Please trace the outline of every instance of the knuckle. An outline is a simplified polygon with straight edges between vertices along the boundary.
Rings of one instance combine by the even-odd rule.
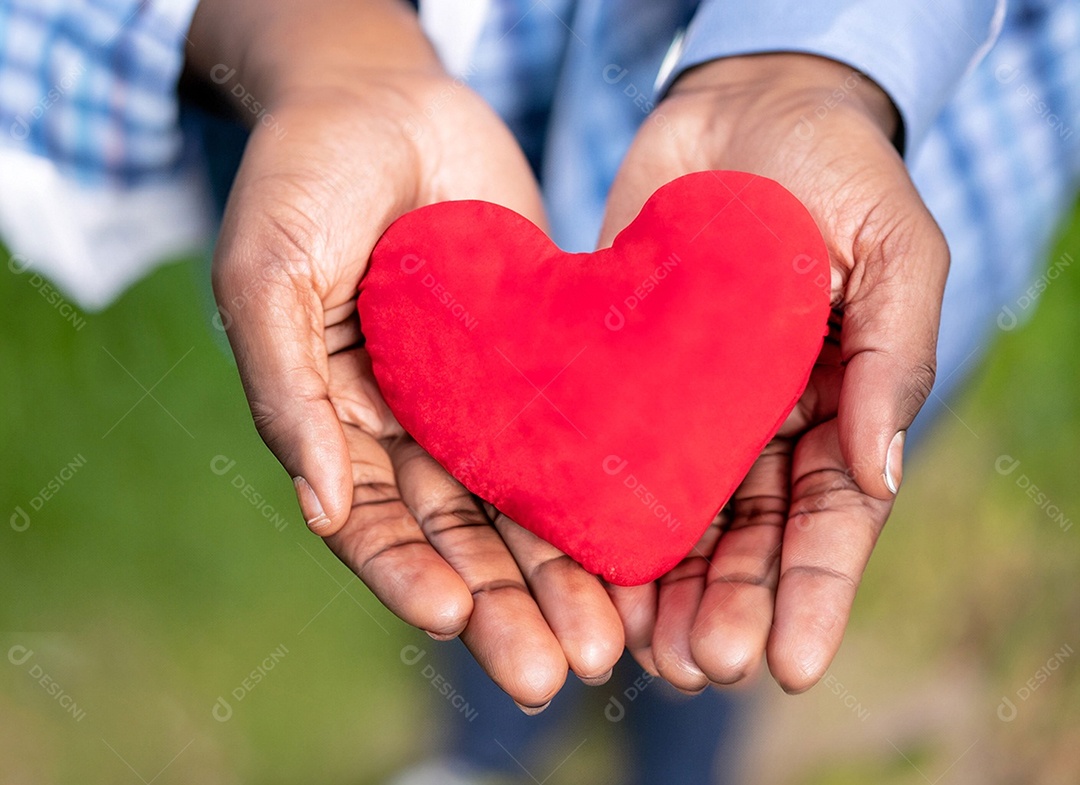
[[[905,377],[903,404],[905,409],[917,411],[928,398],[936,381],[936,360],[931,358],[918,360],[909,366],[908,372]]]
[[[295,368],[284,375],[282,388],[295,391],[290,398],[281,398],[277,395],[269,396],[263,395],[249,380],[245,379],[245,388],[248,392],[249,406],[254,424],[268,447],[275,451],[278,435],[288,436],[294,433],[296,415],[309,410],[311,405],[326,401],[326,395],[303,390],[317,390],[320,378],[314,369],[306,368]]]
[[[576,577],[580,568],[574,560],[565,554],[558,552],[544,541],[538,539],[531,542],[531,553],[522,553],[524,564],[519,564],[531,581],[546,581],[559,582],[568,578],[572,579]]]
[[[312,215],[302,208],[290,203],[286,202],[265,215],[266,231],[260,235],[265,249],[271,257],[284,263],[286,269],[308,266],[312,260],[323,256],[328,244],[324,232]]]
[[[351,463],[351,470],[353,486],[357,489],[369,489],[371,493],[378,494],[377,498],[394,496],[398,494],[395,477],[392,467],[387,462],[376,460],[372,457],[354,457]]]
[[[239,216],[227,221],[212,270],[212,280],[216,292],[228,294],[251,287],[253,283],[294,287],[299,277],[309,280],[319,272],[316,260],[327,258],[330,250],[330,222],[325,207],[316,206],[315,195],[296,187],[261,180],[257,187],[264,194],[280,188],[281,194],[268,201],[265,196],[258,197],[261,204],[253,209],[238,210]]]
[[[767,526],[782,527],[788,512],[789,502],[786,496],[776,495],[758,495],[735,498],[735,511],[730,530],[759,526]]]
[[[477,508],[462,508],[442,509],[436,510],[420,517],[419,522],[421,528],[429,539],[445,535],[455,530],[477,527],[490,528],[490,524],[484,518]]]
[[[859,586],[859,579],[848,574],[847,572],[830,567],[821,565],[802,564],[789,566],[781,576],[781,580],[789,580],[796,577],[802,577],[812,581],[825,581],[836,582],[842,585],[853,595]]]
[[[257,397],[253,397],[248,400],[253,421],[258,431],[265,439],[267,435],[273,433],[282,417],[282,410],[269,401]]]

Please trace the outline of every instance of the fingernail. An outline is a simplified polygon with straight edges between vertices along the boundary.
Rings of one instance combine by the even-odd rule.
[[[316,533],[330,525],[330,521],[324,510],[322,505],[310,484],[301,476],[292,478],[302,513],[309,528]]]
[[[551,701],[537,707],[532,707],[524,705],[516,701],[513,701],[523,713],[529,716],[534,716],[544,711],[551,703]]]
[[[433,639],[440,642],[445,641],[451,640],[457,637],[459,633],[448,634],[444,634],[436,633],[425,629],[426,634]]]
[[[906,435],[906,430],[901,430],[895,434],[888,448],[884,474],[884,480],[891,493],[896,494],[902,481],[903,471],[903,452]]]
[[[585,677],[579,676],[580,681],[589,686],[599,686],[604,684],[612,677],[613,670],[609,669],[608,671],[598,676],[592,677]]]

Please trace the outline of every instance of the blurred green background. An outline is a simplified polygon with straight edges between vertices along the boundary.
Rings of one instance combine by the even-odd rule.
[[[208,317],[199,264],[165,266],[79,330],[42,297],[30,274],[0,269],[0,444],[0,783],[379,783],[400,766],[423,756],[440,736],[435,690],[400,654],[410,641],[431,650],[433,643],[393,618],[304,526],[294,506],[291,484],[254,432],[236,374]],[[852,783],[1075,783],[1080,781],[1080,525],[1078,453],[1080,442],[1080,271],[1069,268],[1048,287],[1031,324],[992,336],[988,360],[906,469],[905,488],[868,571],[844,647],[825,682],[804,696],[787,697],[767,679],[758,684],[741,751],[746,783],[837,785]],[[604,686],[579,727],[547,749],[545,774],[570,755],[545,783],[618,782],[620,729],[603,720]],[[1080,258],[1080,214],[1054,251]]]

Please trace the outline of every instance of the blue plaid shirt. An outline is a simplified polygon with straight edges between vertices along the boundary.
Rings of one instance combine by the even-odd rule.
[[[172,172],[184,162],[176,86],[182,66],[185,37],[197,0],[154,2],[143,0],[2,0],[0,10],[0,144],[17,146],[53,160],[65,174],[81,181],[130,183]]]
[[[988,331],[1029,314],[1017,301],[1038,270],[1060,218],[1073,201],[1080,171],[1080,3],[1022,0],[1008,10],[987,0],[936,0],[930,4],[881,0],[829,0],[821,2],[700,0],[491,0],[466,77],[504,118],[541,176],[556,240],[568,250],[589,250],[595,241],[608,188],[637,128],[648,119],[659,96],[682,70],[717,57],[765,51],[803,51],[846,62],[872,78],[890,94],[903,119],[906,156],[917,185],[949,240],[953,255],[939,350],[944,391],[963,376],[954,373],[986,342]],[[0,144],[51,159],[62,176],[87,186],[132,187],[148,181],[166,181],[198,161],[181,130],[176,85],[182,66],[185,35],[197,0],[3,0],[0,4]]]
[[[851,63],[885,88],[899,108],[913,149],[951,95],[959,78],[1000,26],[995,5],[985,0],[939,0],[925,6],[882,0],[830,0],[813,4],[771,0],[748,4],[714,0],[489,0],[487,23],[474,59],[473,82],[508,119],[534,162],[540,158],[542,135],[550,128],[557,139],[561,125],[604,139],[601,163],[608,174],[616,166],[633,131],[675,75],[696,64],[727,55],[776,50],[807,51]],[[50,158],[71,175],[86,181],[105,179],[122,183],[158,175],[181,163],[182,143],[175,87],[181,68],[185,37],[197,0],[6,0],[0,4],[0,127],[8,130],[4,141]],[[661,68],[676,34],[680,34],[671,67]]]

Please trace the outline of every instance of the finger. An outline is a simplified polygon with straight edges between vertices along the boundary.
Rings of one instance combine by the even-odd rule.
[[[828,321],[829,330],[811,373],[807,386],[795,406],[778,431],[777,436],[792,439],[807,431],[812,425],[836,418],[844,373],[840,348],[840,337],[842,321],[842,314],[834,309]]]
[[[658,585],[655,581],[639,586],[622,586],[605,583],[604,586],[622,623],[626,648],[642,668],[653,676],[659,676],[652,653],[652,639],[656,621],[658,590]]]
[[[396,485],[392,463],[382,445],[369,433],[350,423],[345,430],[352,461],[351,467],[354,485],[353,503],[346,524],[326,539],[328,546],[371,590],[381,602],[402,620],[439,638],[452,637],[464,629],[473,607],[472,597],[466,584],[452,567],[432,547],[402,500]]]
[[[942,297],[949,263],[948,248],[938,228],[909,184],[908,204],[894,207],[880,223],[870,219],[855,244],[856,264],[864,273],[846,303],[840,347],[846,364],[839,406],[840,441],[844,455],[861,489],[880,500],[893,497],[902,480],[904,434],[932,390],[936,366],[936,344]]]
[[[599,579],[556,548],[499,513],[493,523],[514,557],[544,617],[560,643],[571,670],[586,683],[596,685],[606,682],[623,651],[624,639],[621,620]]]
[[[776,594],[773,628],[767,646],[768,665],[779,684],[788,692],[797,693],[809,688],[824,675],[842,640],[856,592],[871,553],[892,506],[891,500],[878,500],[862,492],[845,465],[839,443],[836,420],[822,424],[806,434],[796,446],[792,467],[792,503],[782,545],[779,583]]]
[[[788,490],[791,460],[791,441],[777,438],[768,444],[732,498],[731,522],[720,538],[711,560],[704,592],[691,635],[691,649],[694,661],[711,681],[720,684],[733,684],[755,675],[762,661],[773,619],[774,598],[779,574],[781,540],[789,506]]]
[[[329,357],[330,375],[329,395],[338,421],[344,425],[353,425],[385,443],[393,437],[402,436],[404,432],[382,395],[374,376],[370,354],[364,348],[348,348]]]
[[[705,588],[705,579],[709,566],[709,559],[720,536],[720,516],[706,531],[689,556],[659,579],[657,618],[652,641],[652,652],[659,674],[677,688],[685,692],[696,693],[708,686],[709,679],[694,660],[691,643],[691,634]]]
[[[325,322],[324,341],[327,353],[331,356],[344,350],[363,345],[364,341],[360,326],[356,303],[351,300],[329,309],[325,311]]]
[[[294,480],[303,516],[311,529],[323,537],[335,533],[347,522],[351,505],[350,462],[345,436],[328,394],[328,360],[323,334],[325,316],[313,282],[301,272],[290,272],[288,259],[296,253],[282,233],[272,228],[260,229],[258,221],[240,215],[224,227],[215,262],[213,280],[215,293],[255,423],[262,438]],[[246,239],[243,246],[234,234],[243,227],[243,232],[258,235],[258,254]]]
[[[533,598],[508,548],[472,495],[409,437],[396,440],[389,449],[402,495],[429,542],[463,580],[473,598],[472,611],[461,638],[481,666],[497,684],[525,709],[541,709],[547,705],[564,683],[568,665],[559,642]]]

